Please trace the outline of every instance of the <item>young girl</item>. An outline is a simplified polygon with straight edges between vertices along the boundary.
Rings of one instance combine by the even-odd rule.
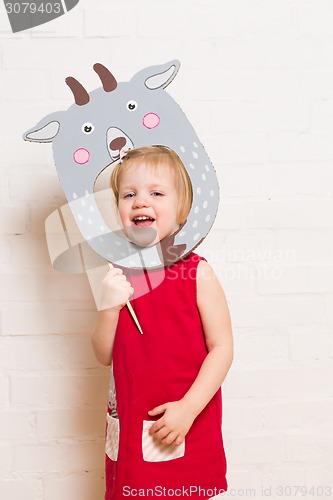
[[[135,496],[154,498],[210,498],[226,490],[226,462],[221,431],[222,417],[221,386],[231,365],[233,356],[233,343],[230,317],[224,293],[210,265],[201,257],[193,253],[162,270],[134,272],[117,268],[110,269],[103,281],[103,310],[99,311],[97,323],[92,335],[92,342],[96,357],[104,365],[113,365],[118,418],[113,417],[109,408],[106,449],[106,489],[105,500],[115,500]],[[185,222],[191,207],[192,197],[191,183],[185,168],[178,156],[170,149],[159,145],[130,150],[112,173],[111,183],[126,237],[137,244],[141,233],[150,228],[152,236],[149,245],[167,241]],[[131,303],[144,332],[141,336],[125,304],[132,297]],[[149,287],[149,278],[156,273],[164,277],[157,287]],[[142,294],[143,288],[148,282],[148,293]],[[136,298],[135,291],[140,288],[140,292]]]

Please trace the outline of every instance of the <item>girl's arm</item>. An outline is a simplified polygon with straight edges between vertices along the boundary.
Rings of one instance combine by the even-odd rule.
[[[98,319],[95,327],[92,333],[92,344],[95,355],[98,361],[103,365],[110,366],[112,361],[112,354],[114,339],[119,317],[120,310],[124,307],[134,291],[130,284],[122,273],[122,270],[118,268],[113,268],[108,271],[102,283],[102,302],[101,309],[98,313]]]
[[[115,309],[110,308],[108,309],[99,311],[96,325],[92,333],[92,345],[96,358],[100,363],[106,366],[110,366],[112,359],[112,353],[115,334],[118,322],[119,314],[120,311]]]
[[[180,444],[189,430],[194,420],[211,399],[220,387],[228,372],[233,359],[233,340],[230,316],[224,292],[211,266],[206,261],[200,261],[197,271],[197,303],[203,325],[208,353],[193,384],[181,400],[160,405],[149,412],[151,416],[165,413],[150,429],[150,433],[154,435],[166,443]]]

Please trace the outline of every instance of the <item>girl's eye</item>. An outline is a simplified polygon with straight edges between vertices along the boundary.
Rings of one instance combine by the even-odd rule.
[[[155,192],[154,191],[153,196],[162,196],[162,193],[158,192]]]
[[[138,105],[136,101],[132,100],[130,100],[129,102],[128,100],[127,106],[126,104],[128,110],[131,111],[135,111],[133,110],[137,109]]]
[[[94,127],[95,128],[93,124],[89,122],[86,122],[86,123],[82,125],[82,130],[85,134],[89,134],[94,131]]]
[[[132,198],[134,195],[134,193],[129,193],[125,195],[124,194],[124,198]]]

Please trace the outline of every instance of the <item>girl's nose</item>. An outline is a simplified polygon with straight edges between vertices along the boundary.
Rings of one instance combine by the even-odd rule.
[[[142,196],[138,197],[135,198],[133,205],[133,207],[138,208],[144,207],[148,207],[149,206],[149,202],[147,198]]]

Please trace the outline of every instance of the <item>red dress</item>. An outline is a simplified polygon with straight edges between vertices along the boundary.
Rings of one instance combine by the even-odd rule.
[[[207,354],[204,335],[196,300],[196,274],[199,261],[204,259],[193,253],[166,269],[149,272],[149,279],[162,281],[156,288],[147,285],[147,272],[135,275],[133,271],[127,270],[126,274],[135,290],[148,286],[151,291],[131,301],[144,333],[140,334],[126,306],[121,310],[113,348],[113,368],[116,393],[118,419],[111,416],[109,408],[106,447],[106,489],[105,500],[118,500],[134,496],[153,498],[209,498],[227,489],[226,474],[226,462],[221,429],[222,419],[222,402],[220,389],[194,421],[185,439],[185,443],[177,448],[173,445],[165,446],[150,437],[148,431],[150,424],[162,416],[150,417],[147,412],[159,405],[181,399],[193,383]]]

